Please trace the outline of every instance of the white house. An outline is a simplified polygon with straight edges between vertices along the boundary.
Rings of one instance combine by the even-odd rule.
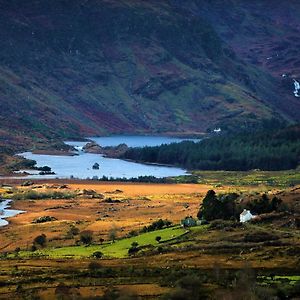
[[[248,221],[254,218],[254,217],[249,210],[244,209],[242,213],[240,215],[240,222],[242,222],[243,223]]]
[[[214,131],[214,133],[220,133],[221,132],[221,128],[216,128],[212,131]]]

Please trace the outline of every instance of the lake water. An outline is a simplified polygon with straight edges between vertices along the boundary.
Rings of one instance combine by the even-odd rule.
[[[24,211],[9,209],[11,200],[0,200],[0,227],[8,225],[8,220],[7,222],[6,218],[12,217],[16,215],[24,212]]]
[[[149,165],[131,162],[118,159],[107,158],[99,154],[91,154],[80,151],[87,142],[68,141],[65,143],[71,145],[79,150],[77,156],[64,156],[46,155],[34,154],[30,152],[26,152],[21,154],[23,157],[37,161],[37,167],[46,166],[44,165],[51,167],[55,175],[39,175],[35,172],[30,171],[31,175],[22,178],[34,179],[45,178],[68,178],[72,177],[81,179],[92,178],[96,176],[100,178],[104,176],[116,178],[129,178],[141,176],[154,176],[160,178],[174,176],[186,175],[187,174],[186,170],[178,168],[172,167],[153,165]],[[177,143],[187,139],[167,137],[149,136],[112,136],[108,137],[94,137],[88,138],[103,146],[116,146],[122,143],[124,143],[131,147],[157,146],[163,144]],[[99,163],[101,169],[97,170],[93,170],[92,167],[95,163]],[[196,141],[200,140],[192,140]]]
[[[93,140],[94,141],[98,144],[104,147],[107,146],[117,146],[122,143],[126,144],[129,147],[137,147],[154,146],[158,146],[164,144],[179,143],[183,141],[183,140],[200,141],[196,139],[184,139],[172,137],[158,136],[130,136],[114,135],[116,136],[98,137],[90,137],[89,139]]]

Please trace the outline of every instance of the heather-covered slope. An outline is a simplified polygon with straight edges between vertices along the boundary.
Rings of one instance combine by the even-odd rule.
[[[276,89],[284,97],[274,97],[272,100],[273,104],[279,109],[286,112],[299,120],[299,98],[294,97],[294,79],[300,81],[300,58],[299,54],[300,44],[300,27],[299,23],[300,15],[300,2],[296,0],[281,1],[279,0],[255,0],[251,1],[221,0],[210,1],[200,0],[181,2],[183,1],[172,0],[173,5],[177,5],[181,9],[185,9],[188,14],[193,14],[203,17],[211,23],[220,37],[233,48],[237,56],[246,62],[264,69],[276,79],[278,83]]]
[[[251,63],[242,55],[235,42],[227,38],[222,29],[227,32],[229,27],[239,28],[234,21],[242,8],[243,12],[253,8],[244,1],[229,1],[223,17],[219,17],[221,2],[195,1],[125,1],[33,0],[26,1],[16,0],[8,1],[0,0],[0,102],[0,129],[10,132],[14,135],[23,135],[44,138],[73,136],[114,132],[199,132],[219,126],[232,128],[251,127],[263,119],[282,118],[289,120],[299,119],[300,102],[291,97],[285,97],[285,90],[280,88],[280,81]],[[262,28],[253,26],[253,37],[260,32]],[[282,6],[291,6],[287,1]]]

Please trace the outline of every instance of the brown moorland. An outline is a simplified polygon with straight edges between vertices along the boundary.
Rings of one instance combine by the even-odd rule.
[[[156,299],[161,295],[169,292],[175,280],[190,272],[204,279],[207,289],[213,288],[215,292],[224,292],[221,284],[211,287],[211,282],[218,282],[218,276],[234,290],[232,283],[242,268],[246,274],[248,267],[259,276],[283,275],[298,278],[299,272],[299,256],[300,242],[299,229],[295,228],[291,221],[295,215],[288,214],[274,219],[238,227],[234,224],[223,222],[221,228],[214,227],[196,228],[187,235],[175,241],[161,244],[164,249],[161,254],[154,249],[137,256],[124,259],[106,259],[96,260],[91,258],[73,259],[61,259],[37,257],[23,258],[15,252],[8,260],[2,255],[1,263],[0,284],[0,299],[21,299],[25,294],[29,297],[38,295],[42,299],[56,299],[60,290],[68,294],[69,299],[76,294],[81,295],[78,299],[88,298],[94,295],[101,296],[110,288],[114,287],[123,293],[131,293],[139,295],[140,299]],[[65,238],[68,231],[73,224],[81,230],[93,230],[96,244],[101,238],[108,239],[108,233],[113,224],[117,227],[119,237],[124,236],[132,230],[137,230],[161,218],[170,220],[177,223],[187,215],[196,215],[201,201],[208,190],[213,188],[219,193],[243,190],[251,194],[250,198],[271,189],[267,187],[235,187],[229,186],[216,188],[210,185],[190,184],[144,184],[85,182],[74,182],[50,181],[27,187],[21,187],[19,182],[15,182],[14,187],[24,190],[34,190],[40,192],[55,191],[76,192],[78,196],[70,199],[20,200],[14,201],[14,208],[25,210],[27,212],[10,219],[10,225],[0,229],[1,252],[12,251],[19,247],[23,249],[29,248],[37,234],[46,233],[48,240],[47,248],[74,244],[74,239]],[[299,194],[300,188],[298,186],[280,191],[274,189],[268,192],[281,197],[285,204],[292,205],[298,211],[300,200]],[[31,222],[40,216],[52,216],[58,220],[37,224]],[[85,191],[94,190],[99,195],[94,198]],[[250,240],[249,237],[260,237],[260,240]]]
[[[83,195],[74,199],[17,200],[13,204],[13,208],[26,212],[9,219],[10,224],[6,227],[0,229],[0,251],[11,251],[18,247],[23,248],[29,247],[36,236],[42,233],[46,234],[52,246],[74,244],[73,240],[65,239],[66,234],[72,224],[82,230],[93,230],[95,237],[95,242],[102,238],[107,239],[108,232],[114,225],[118,230],[118,236],[124,236],[132,230],[138,230],[161,218],[169,220],[176,224],[186,216],[195,216],[199,208],[200,202],[205,194],[213,186],[194,184],[155,184],[109,183],[97,183],[93,182],[87,183],[69,183],[65,191],[74,191],[92,190],[100,194],[105,199],[93,198]],[[18,187],[24,190],[34,190],[41,193],[58,190],[59,184],[50,182],[53,184],[40,184],[28,187]],[[45,216],[51,216],[58,220],[39,224],[31,223],[36,219]],[[218,192],[229,191],[229,187],[218,188]]]

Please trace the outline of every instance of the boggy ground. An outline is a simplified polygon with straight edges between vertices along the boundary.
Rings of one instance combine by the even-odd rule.
[[[282,190],[266,187],[239,187],[225,186],[217,188],[209,185],[189,184],[142,184],[79,182],[67,182],[67,187],[63,187],[63,182],[55,181],[22,188],[36,190],[40,193],[52,190],[71,192],[87,190],[94,190],[99,194],[96,198],[86,195],[77,196],[73,199],[41,200],[17,200],[13,203],[15,208],[28,211],[26,213],[10,219],[10,225],[0,229],[0,242],[2,249],[0,280],[0,299],[60,299],[62,294],[68,299],[89,299],[102,296],[114,287],[122,294],[136,294],[141,299],[156,299],[174,289],[176,282],[187,275],[198,276],[212,299],[270,299],[271,294],[267,294],[268,298],[262,298],[255,294],[259,287],[267,284],[276,290],[280,288],[291,289],[300,281],[299,275],[300,233],[295,224],[295,215],[276,215],[271,220],[240,226],[230,222],[217,222],[213,224],[191,228],[187,234],[180,235],[174,240],[163,241],[156,246],[147,248],[135,256],[121,259],[105,257],[101,259],[94,259],[86,255],[92,246],[80,248],[82,257],[67,258],[59,257],[59,252],[54,249],[49,257],[40,256],[23,250],[30,249],[33,240],[38,234],[45,233],[48,240],[46,249],[76,244],[76,237],[66,237],[72,223],[81,230],[93,230],[96,245],[103,237],[107,242],[110,229],[115,225],[119,237],[127,235],[130,231],[139,229],[161,218],[170,220],[177,223],[186,216],[196,216],[200,203],[207,191],[212,188],[218,192],[238,191],[242,190],[253,197],[261,191],[268,191],[281,197],[284,202],[295,207],[295,214],[299,213],[300,191],[298,186]],[[39,216],[54,216],[58,221],[35,224],[31,222]],[[237,282],[241,273],[247,274],[246,284]],[[18,246],[23,251],[5,256],[3,252],[14,251]],[[240,293],[246,293],[245,297]]]
[[[130,231],[140,229],[161,218],[177,223],[186,216],[196,215],[202,198],[211,186],[191,184],[141,184],[119,183],[86,183],[80,182],[67,184],[67,188],[62,189],[52,188],[62,185],[54,184],[40,184],[28,187],[22,187],[22,189],[33,190],[40,193],[58,190],[65,192],[71,192],[87,190],[93,190],[100,194],[100,198],[92,198],[88,195],[84,195],[71,199],[18,200],[14,201],[13,208],[26,211],[25,213],[9,219],[10,225],[0,229],[0,251],[11,251],[18,247],[22,248],[30,246],[36,236],[42,233],[47,235],[50,246],[74,244],[74,241],[64,239],[71,225],[75,225],[81,230],[93,230],[96,242],[101,238],[107,239],[107,235],[112,227],[116,227],[118,236],[124,236]],[[35,224],[31,222],[42,216],[53,216],[57,221]],[[228,188],[219,188],[219,192],[228,190]],[[112,204],[109,199],[112,199]]]

